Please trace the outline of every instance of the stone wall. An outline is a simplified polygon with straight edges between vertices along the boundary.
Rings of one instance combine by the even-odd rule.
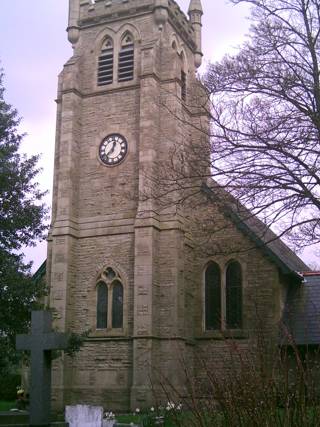
[[[198,366],[192,364],[199,352],[221,369],[228,349],[220,334],[203,331],[203,271],[208,260],[213,259],[223,267],[231,256],[217,252],[220,247],[228,248],[236,242],[244,249],[249,241],[232,224],[214,232],[212,240],[207,240],[209,230],[202,226],[229,224],[218,209],[200,195],[186,199],[189,203],[181,203],[189,191],[176,186],[175,172],[183,174],[197,168],[208,171],[208,116],[204,109],[205,95],[195,76],[193,29],[172,0],[167,20],[161,28],[155,16],[154,2],[149,0],[133,0],[112,5],[99,1],[92,5],[85,1],[81,3],[79,27],[80,35],[72,57],[66,65],[59,81],[52,227],[50,233],[47,276],[51,290],[50,303],[55,310],[56,325],[59,329],[80,333],[91,329],[83,347],[73,360],[66,356],[54,363],[54,409],[61,409],[68,403],[102,404],[106,409],[121,411],[153,404],[152,386],[169,378],[180,391],[185,388],[184,363],[192,373],[198,373]],[[233,257],[240,260],[244,273],[243,295],[245,316],[243,331],[237,332],[241,345],[247,345],[248,331],[255,329],[257,308],[268,330],[273,333],[278,314],[278,275],[276,267],[258,251],[245,252]],[[133,34],[135,48],[134,80],[123,83],[114,83],[107,86],[97,86],[97,60],[105,36],[113,37],[117,62],[120,40],[127,30]],[[96,286],[99,275],[106,267],[111,267],[120,275],[124,288],[124,324],[122,330],[97,330],[96,325]],[[102,139],[113,133],[121,133],[128,141],[128,154],[119,166],[107,167],[99,160],[98,153]],[[181,70],[187,74],[187,100],[181,101]],[[197,177],[191,183],[199,189],[200,181]],[[199,160],[196,155],[200,152],[205,156]]]
[[[277,349],[278,344],[279,324],[281,317],[280,293],[285,289],[285,284],[281,282],[278,268],[264,253],[261,249],[256,248],[254,243],[238,229],[234,223],[223,215],[219,208],[203,196],[197,195],[198,210],[194,209],[190,216],[191,241],[186,260],[188,265],[193,258],[193,271],[189,266],[188,281],[189,292],[186,313],[193,315],[193,325],[189,322],[191,328],[193,328],[194,356],[195,364],[194,368],[195,376],[204,385],[207,372],[215,372],[226,376],[236,372],[240,355],[253,351],[258,339],[264,342],[264,347],[257,350],[263,352],[264,357]],[[219,264],[223,282],[227,264],[232,260],[236,260],[241,264],[242,272],[242,284],[243,324],[241,329],[229,330],[223,327],[219,330],[211,331],[205,331],[204,324],[205,313],[204,304],[204,272],[209,260]],[[198,232],[194,231],[194,227],[198,227],[200,221],[203,225],[202,232],[198,228]]]

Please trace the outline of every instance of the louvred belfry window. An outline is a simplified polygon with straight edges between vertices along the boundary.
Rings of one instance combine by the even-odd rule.
[[[124,82],[129,81],[134,79],[134,45],[133,38],[131,34],[126,34],[122,40],[121,46],[119,54],[118,73],[118,82]]]
[[[102,48],[100,54],[98,61],[98,86],[108,85],[113,83],[113,79],[114,57],[114,51],[113,44],[112,40],[108,38],[104,43]]]

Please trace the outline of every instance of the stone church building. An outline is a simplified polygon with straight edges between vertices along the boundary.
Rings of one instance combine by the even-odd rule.
[[[182,150],[186,156],[195,154],[189,147],[202,144],[209,117],[203,105],[203,92],[199,87],[196,74],[202,60],[201,44],[202,8],[200,0],[191,0],[187,18],[175,0],[70,0],[68,35],[75,51],[59,76],[52,221],[48,242],[46,272],[50,295],[50,307],[54,310],[56,327],[61,331],[84,332],[90,330],[83,346],[74,359],[66,356],[55,362],[53,373],[53,406],[57,409],[71,403],[102,404],[105,408],[122,411],[150,405],[153,401],[153,389],[157,390],[157,374],[167,378],[178,388],[184,389],[181,360],[187,361],[193,375],[199,374],[194,359],[200,353],[221,370],[227,349],[225,337],[231,337],[244,346],[248,345],[250,333],[256,323],[256,306],[267,330],[275,336],[282,316],[288,288],[302,284],[302,273],[309,268],[279,240],[265,246],[258,232],[260,224],[257,220],[246,221],[234,212],[222,212],[209,185],[202,184],[201,200],[207,200],[206,214],[216,223],[224,222],[229,226],[213,236],[212,252],[198,252],[196,240],[204,233],[188,226],[197,206],[163,206],[154,193],[167,168],[180,162]],[[240,252],[216,251],[216,242],[223,248],[236,241],[243,247],[254,244],[255,249]],[[141,197],[148,190],[150,197]]]

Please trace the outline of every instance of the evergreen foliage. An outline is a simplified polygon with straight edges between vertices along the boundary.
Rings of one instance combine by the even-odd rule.
[[[33,282],[30,270],[31,264],[26,264],[23,259],[23,247],[34,244],[36,240],[41,239],[46,228],[44,222],[47,209],[41,201],[44,195],[39,189],[35,179],[40,170],[37,166],[38,156],[27,157],[19,151],[23,136],[18,132],[19,119],[17,111],[4,100],[3,73],[0,69],[0,377],[9,372],[17,361],[17,355],[15,351],[15,334],[26,332],[30,321],[30,312],[44,291],[43,286],[40,282]]]

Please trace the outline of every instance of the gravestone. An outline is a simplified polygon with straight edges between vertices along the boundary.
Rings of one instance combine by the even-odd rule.
[[[52,317],[50,311],[33,311],[31,323],[31,335],[18,335],[16,338],[16,346],[17,350],[27,350],[31,351],[31,373],[30,396],[30,425],[35,426],[44,426],[50,424],[51,392],[51,350],[66,349],[68,345],[68,334],[56,333],[52,331]]]
[[[103,409],[101,406],[81,405],[72,405],[66,406],[65,413],[65,419],[69,426],[70,427],[140,427],[132,423],[128,424],[117,423],[115,419],[114,420],[103,418]]]
[[[69,427],[102,427],[103,415],[103,407],[99,406],[79,405],[75,405],[73,406],[66,406],[65,415],[65,420],[69,425]]]

